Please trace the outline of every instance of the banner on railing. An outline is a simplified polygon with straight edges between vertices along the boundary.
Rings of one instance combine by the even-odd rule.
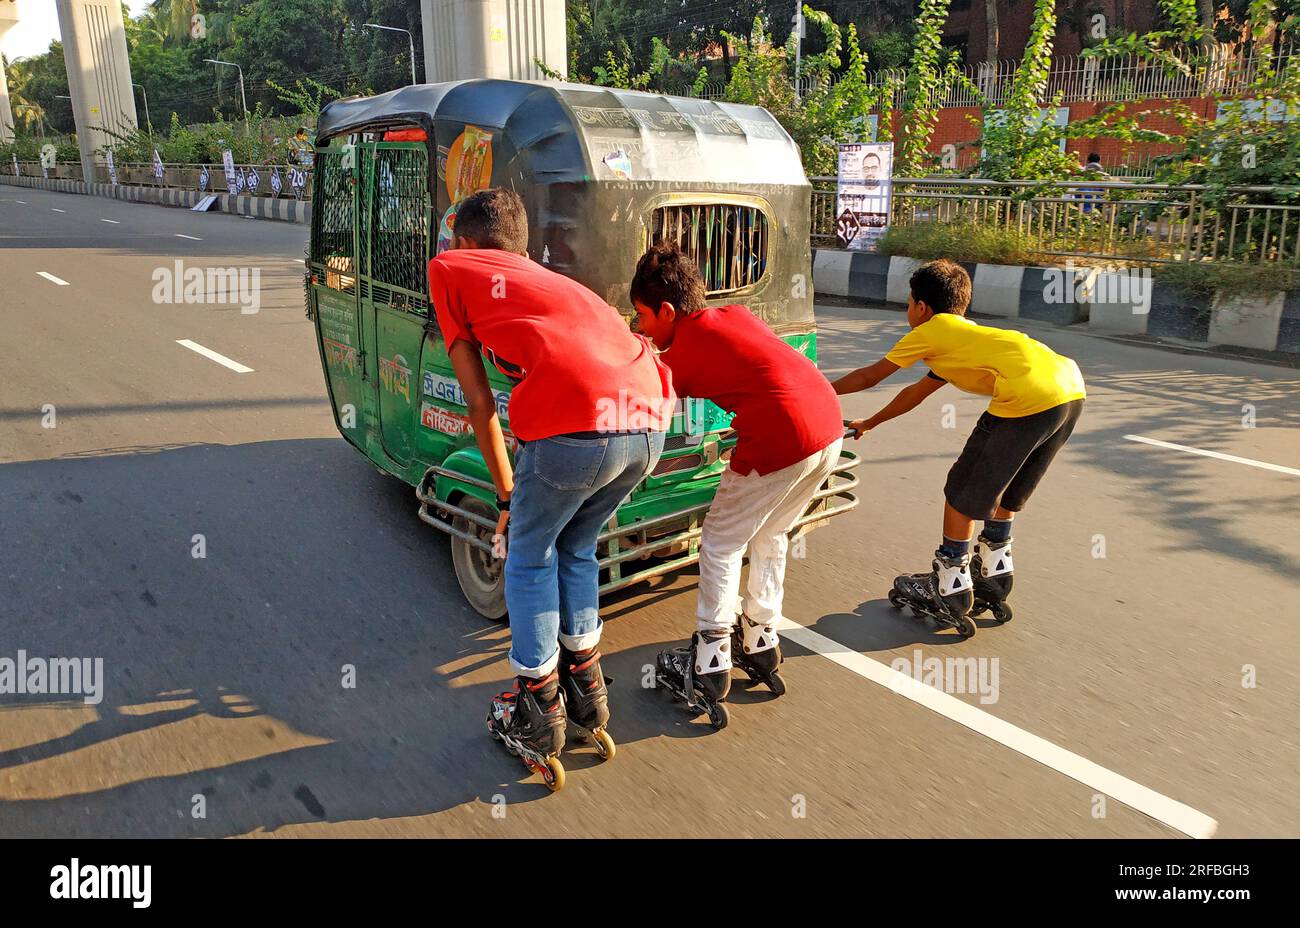
[[[892,192],[893,143],[872,143],[868,144],[843,144],[839,145],[836,206],[836,230],[838,247],[851,250],[873,251],[888,227]]]
[[[223,151],[222,158],[227,190],[232,194],[236,192],[237,179],[232,152],[228,149]]]
[[[273,196],[278,198],[283,188],[283,183],[280,172],[279,167],[273,167],[270,182],[270,187]]]
[[[156,179],[160,181],[164,179],[164,166],[159,151],[155,148],[153,151],[153,173]]]
[[[257,194],[260,183],[260,176],[254,166],[250,166],[246,180],[246,186],[249,193],[255,195]]]
[[[115,164],[114,155],[111,149],[106,152],[106,160],[110,182],[113,187],[118,186],[118,177]]]
[[[199,175],[198,182],[199,189],[202,193],[207,191],[210,183],[210,172],[207,164],[203,165]]]

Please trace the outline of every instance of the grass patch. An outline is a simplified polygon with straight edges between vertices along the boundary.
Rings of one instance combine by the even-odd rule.
[[[1057,262],[1041,252],[1029,236],[1014,229],[991,225],[966,222],[921,222],[891,226],[879,242],[879,251],[884,254],[908,257],[924,261],[946,258],[958,262],[1015,265],[1031,265]]]
[[[1235,294],[1263,295],[1276,292],[1300,289],[1300,273],[1278,266],[1218,262],[1166,263],[1155,268],[1154,275],[1159,282],[1197,296],[1211,297],[1217,290]]]

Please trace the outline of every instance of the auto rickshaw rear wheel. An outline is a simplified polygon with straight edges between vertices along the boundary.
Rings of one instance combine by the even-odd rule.
[[[479,614],[491,620],[508,621],[507,608],[504,593],[504,560],[453,534],[451,538],[451,553],[457,580],[467,601]],[[494,522],[499,514],[494,507],[474,497],[464,495],[458,502],[460,508]],[[460,515],[454,515],[452,527],[459,532],[474,533],[490,547],[494,532]]]

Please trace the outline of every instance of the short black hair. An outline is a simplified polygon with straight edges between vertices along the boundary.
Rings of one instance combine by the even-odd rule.
[[[460,202],[455,217],[452,234],[471,240],[481,247],[498,249],[521,254],[527,252],[529,237],[527,214],[522,199],[513,191],[499,187],[482,190],[472,194]]]
[[[639,260],[630,287],[630,298],[649,307],[657,313],[662,303],[669,302],[680,312],[689,314],[705,308],[706,287],[697,265],[675,242],[662,240],[653,245]]]
[[[1101,163],[1101,157],[1099,153],[1094,152],[1087,155],[1087,163]]]
[[[962,266],[948,259],[940,259],[924,263],[914,271],[909,281],[912,296],[914,300],[925,303],[934,313],[948,313],[964,315],[971,301],[972,287],[970,276]]]

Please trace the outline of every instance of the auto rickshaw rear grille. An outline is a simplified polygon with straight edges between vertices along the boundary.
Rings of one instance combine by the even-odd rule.
[[[665,240],[674,242],[696,262],[705,280],[706,295],[710,297],[745,289],[758,283],[767,271],[770,240],[768,216],[760,207],[734,204],[698,203],[660,206],[654,212],[648,235],[648,245]]]

